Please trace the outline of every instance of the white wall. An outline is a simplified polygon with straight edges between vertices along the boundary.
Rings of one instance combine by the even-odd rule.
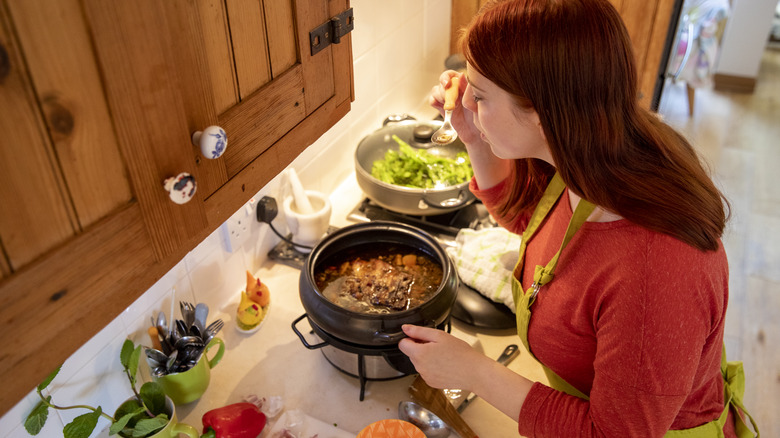
[[[390,113],[409,113],[428,118],[434,114],[427,107],[427,94],[436,82],[448,54],[450,0],[351,0],[355,18],[355,29],[352,34],[356,99],[349,114],[316,142],[292,163],[305,187],[328,192],[333,191],[354,169],[353,154],[358,141],[365,135],[380,127],[383,119]],[[151,315],[163,310],[169,316],[171,303],[180,301],[205,302],[214,310],[231,301],[244,287],[246,269],[255,273],[266,260],[268,252],[278,240],[268,229],[267,225],[253,222],[247,243],[233,252],[226,251],[218,230],[206,239],[119,316],[66,361],[60,374],[49,388],[56,403],[64,405],[77,404],[100,405],[110,413],[131,393],[118,361],[121,344],[128,338],[137,343],[147,343],[146,329]],[[21,423],[38,401],[37,394],[33,391],[0,419],[0,438],[20,438],[28,436]],[[63,425],[86,411],[50,411],[48,423],[39,436],[50,437],[62,436]],[[281,177],[277,177],[256,195],[257,199],[264,195],[278,196]],[[107,421],[102,420],[97,430],[107,429]],[[245,209],[240,209],[234,215],[246,216]],[[107,436],[107,431],[101,431],[92,436]],[[285,229],[284,223],[275,223],[277,228]]]
[[[724,33],[721,51],[716,73],[749,78],[756,78],[771,27],[772,19],[778,0],[733,0],[731,13]]]

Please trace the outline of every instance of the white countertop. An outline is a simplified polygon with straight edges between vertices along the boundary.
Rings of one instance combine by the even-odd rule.
[[[226,344],[225,356],[212,371],[210,385],[202,399],[176,408],[179,420],[201,429],[201,416],[211,409],[242,401],[248,395],[260,397],[281,396],[285,411],[299,410],[316,419],[355,435],[370,423],[387,418],[398,418],[397,408],[399,401],[412,399],[407,390],[415,376],[408,376],[393,380],[367,382],[364,402],[359,400],[360,384],[358,379],[344,374],[328,363],[320,350],[307,350],[291,328],[291,322],[305,313],[299,298],[298,286],[300,270],[270,261],[254,274],[268,285],[272,296],[270,311],[261,328],[254,334],[240,333],[235,327],[235,312],[238,301],[238,290],[235,301],[226,304],[220,309],[213,309],[212,317],[224,319],[225,327],[219,334]],[[508,344],[519,344],[521,353],[508,367],[533,380],[546,381],[543,372],[523,348],[514,330],[477,330],[454,319],[451,333],[466,340],[492,358],[496,359]],[[507,417],[481,399],[477,399],[461,415],[475,432],[483,437],[518,437],[516,421]],[[330,197],[333,209],[331,224],[337,227],[349,225],[348,214],[364,197],[353,177],[342,184]],[[261,437],[267,437],[280,415],[270,419]],[[305,319],[296,326],[306,335],[310,329]]]

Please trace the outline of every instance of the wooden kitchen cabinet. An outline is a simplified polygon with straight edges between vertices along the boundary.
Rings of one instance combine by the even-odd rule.
[[[111,0],[0,0],[0,126],[5,134],[0,145],[0,325],[7,338],[0,357],[3,392],[0,396],[0,414],[6,412],[57,366],[124,309],[349,111],[353,95],[351,35],[313,55],[308,32],[349,8],[349,0]],[[191,134],[210,125],[223,126],[229,138],[226,153],[217,160],[205,159],[191,141]],[[170,201],[162,181],[181,172],[192,173],[199,185],[193,200],[181,206]]]
[[[621,0],[609,0],[619,12],[625,24],[633,44],[637,70],[640,99],[644,107],[651,108],[654,92],[660,69],[665,70],[663,52],[673,15],[675,0],[651,0],[643,1]],[[459,53],[458,39],[460,35],[459,31],[462,27],[466,26],[479,9],[488,0],[452,0],[451,45],[451,54]]]

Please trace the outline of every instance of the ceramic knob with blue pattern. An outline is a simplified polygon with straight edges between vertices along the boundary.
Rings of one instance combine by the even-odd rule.
[[[192,136],[192,140],[193,144],[199,147],[203,156],[209,159],[217,159],[225,152],[228,140],[225,131],[219,126],[212,125],[206,128],[202,131],[196,131]]]

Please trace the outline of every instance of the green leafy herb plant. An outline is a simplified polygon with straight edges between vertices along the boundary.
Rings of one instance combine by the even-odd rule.
[[[147,382],[141,386],[140,391],[136,391],[136,377],[142,346],[135,346],[131,340],[125,340],[120,355],[120,360],[134,395],[118,407],[113,417],[105,413],[101,407],[94,407],[87,405],[59,406],[52,403],[51,396],[44,396],[42,392],[54,379],[60,370],[61,365],[36,388],[41,400],[27,417],[24,426],[29,434],[36,435],[42,430],[48,417],[49,408],[61,410],[70,409],[85,409],[91,412],[80,415],[64,427],[63,434],[65,438],[88,438],[94,430],[101,416],[112,422],[109,431],[110,435],[118,434],[123,437],[143,438],[151,436],[163,429],[169,421],[170,412],[166,412],[166,397],[160,385],[156,382]]]

